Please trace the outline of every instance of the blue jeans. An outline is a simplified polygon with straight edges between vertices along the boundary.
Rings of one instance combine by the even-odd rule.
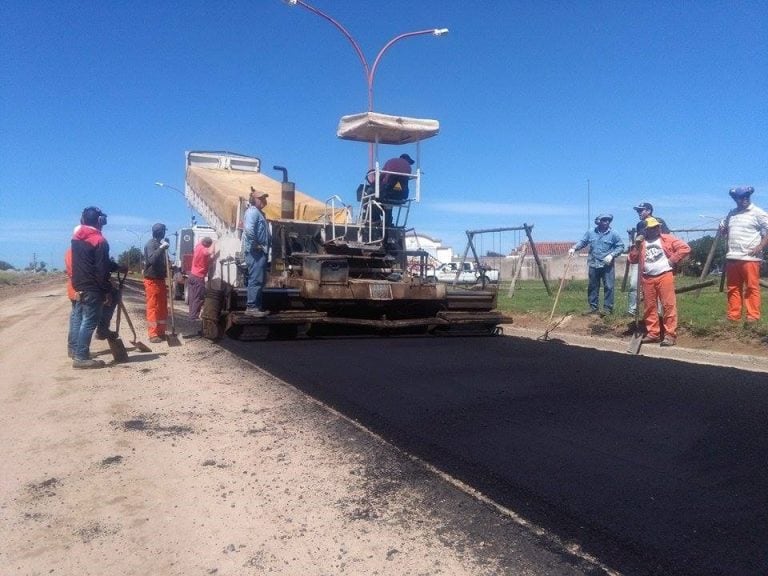
[[[628,313],[633,314],[635,313],[637,306],[637,299],[638,289],[637,280],[638,282],[637,273],[639,264],[630,264],[629,279],[628,306]]]
[[[90,357],[89,349],[92,336],[101,318],[104,299],[104,295],[99,292],[82,292],[79,304],[81,315],[80,322],[76,332],[77,336],[74,358],[77,360],[88,360]]]
[[[262,305],[262,295],[267,263],[267,258],[264,252],[260,251],[255,255],[250,253],[246,253],[245,260],[248,270],[246,282],[247,292],[247,299],[246,308],[251,309],[261,309]]]
[[[599,310],[599,291],[601,282],[604,290],[604,298],[603,307],[605,311],[609,313],[613,311],[614,300],[615,269],[613,265],[597,268],[589,267],[588,303],[592,310]]]
[[[74,300],[70,302],[72,306],[70,317],[68,336],[68,350],[74,355],[76,349],[79,330],[82,320],[82,309],[79,301]],[[105,334],[109,331],[109,327],[115,310],[120,300],[120,291],[116,289],[112,289],[112,304],[109,306],[103,305],[101,316],[97,326],[97,331]]]
[[[71,309],[68,336],[68,349],[71,356],[74,356],[77,345],[77,340],[78,338],[80,325],[82,321],[82,309],[79,301],[73,300],[71,302]]]

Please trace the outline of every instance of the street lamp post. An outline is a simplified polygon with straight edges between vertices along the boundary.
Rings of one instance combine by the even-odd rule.
[[[301,0],[283,0],[292,7],[298,5],[328,21],[344,35],[353,47],[362,65],[367,86],[368,112],[372,112],[374,103],[374,80],[376,71],[383,55],[390,47],[401,40],[412,37],[426,35],[441,37],[450,31],[446,28],[420,30],[401,34],[388,41],[379,51],[372,66],[370,66],[359,44],[347,29],[335,19],[318,9]],[[369,146],[369,168],[373,167],[373,145],[372,142]]]
[[[155,185],[162,188],[167,188],[175,191],[182,195],[185,199],[190,210],[191,216],[191,225],[194,226],[196,225],[196,218],[193,209],[191,205],[187,199],[183,191],[178,188],[160,181],[155,181]]]

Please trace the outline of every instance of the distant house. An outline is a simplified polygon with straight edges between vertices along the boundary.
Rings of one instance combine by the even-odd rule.
[[[406,244],[406,250],[424,250],[434,259],[441,263],[451,262],[454,255],[452,247],[442,245],[441,240],[425,235],[414,232],[406,236],[405,242]]]

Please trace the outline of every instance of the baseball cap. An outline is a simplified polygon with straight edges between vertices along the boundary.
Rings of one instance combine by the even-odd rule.
[[[250,188],[252,196],[255,198],[265,198],[269,195],[265,192],[256,190],[252,185]]]
[[[402,154],[401,153],[400,158],[405,160],[411,165],[413,165],[415,161],[406,153],[407,154]]]
[[[660,222],[655,218],[653,217],[649,217],[645,219],[645,227],[648,228],[656,227],[660,226]]]
[[[653,212],[653,205],[647,202],[642,202],[644,203],[640,203],[634,207],[634,211],[635,210],[639,212],[647,210],[647,211],[652,212]]]

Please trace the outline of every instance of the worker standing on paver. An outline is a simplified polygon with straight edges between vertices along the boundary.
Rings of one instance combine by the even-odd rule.
[[[270,313],[263,309],[263,289],[265,281],[268,259],[269,246],[271,242],[269,226],[263,211],[267,204],[268,194],[257,190],[252,187],[249,197],[249,205],[244,214],[244,224],[242,242],[242,249],[247,267],[247,298],[245,314],[254,317],[265,317]]]

